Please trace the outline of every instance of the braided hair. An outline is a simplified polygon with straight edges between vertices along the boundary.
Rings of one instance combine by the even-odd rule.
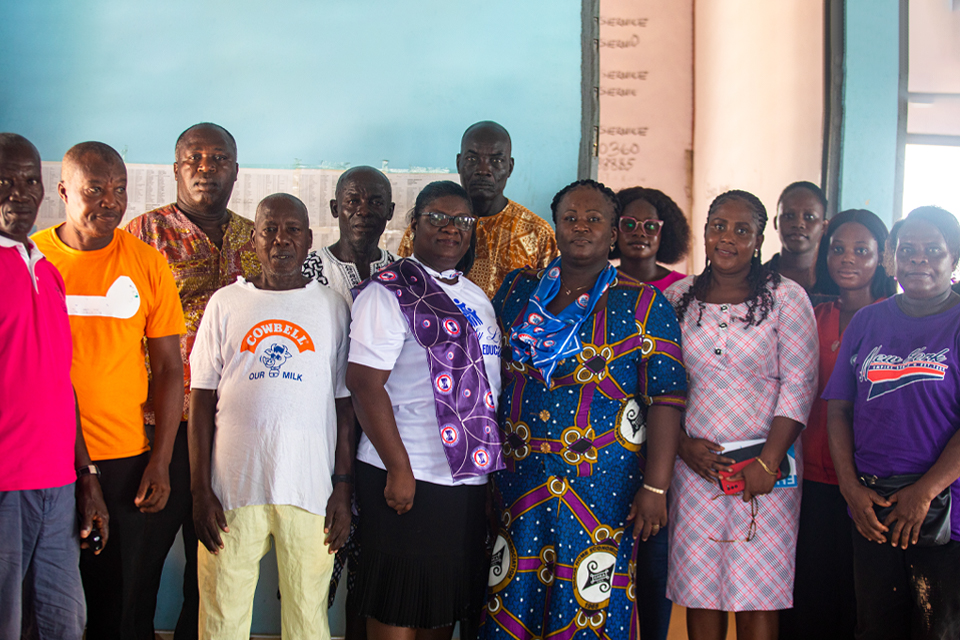
[[[556,226],[559,205],[565,195],[570,192],[580,187],[589,187],[598,191],[611,204],[614,214],[613,227],[617,228],[622,208],[621,204],[614,191],[602,183],[589,179],[583,179],[571,183],[559,191],[554,197],[551,204],[552,218]]]
[[[751,258],[750,269],[747,278],[750,289],[747,299],[747,311],[742,320],[749,326],[758,326],[767,318],[774,305],[773,290],[779,286],[781,278],[778,272],[763,264],[760,255],[760,247]],[[737,200],[744,203],[753,213],[758,229],[758,235],[763,233],[768,218],[766,210],[759,198],[748,192],[740,190],[730,190],[716,197],[711,204],[708,211],[707,222],[720,206],[730,201]],[[696,322],[699,327],[703,311],[703,302],[706,298],[712,285],[712,267],[708,260],[706,268],[695,278],[693,285],[679,300],[676,310],[678,318],[682,321],[689,306],[696,299],[699,304],[700,314]]]

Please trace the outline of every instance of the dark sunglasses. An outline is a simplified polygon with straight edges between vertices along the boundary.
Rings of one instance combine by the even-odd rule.
[[[622,233],[630,233],[639,229],[643,234],[650,236],[658,236],[665,221],[657,219],[649,219],[641,221],[629,216],[620,216],[619,228]]]
[[[440,212],[426,212],[421,215],[426,218],[431,225],[440,228],[446,227],[452,220],[455,227],[463,231],[468,231],[472,230],[476,222],[476,218],[471,216],[466,215],[452,216],[448,214]]]

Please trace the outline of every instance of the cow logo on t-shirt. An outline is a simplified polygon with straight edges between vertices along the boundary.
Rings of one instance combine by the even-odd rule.
[[[913,350],[906,358],[893,355],[886,355],[879,352],[883,345],[878,345],[868,354],[860,368],[859,382],[869,382],[870,388],[867,397],[868,401],[918,382],[942,381],[949,367],[945,362],[950,348],[946,348],[936,353],[927,353],[924,347]]]
[[[280,369],[292,356],[287,346],[278,343],[274,343],[266,347],[259,360],[267,367],[270,378],[280,377]]]
[[[265,345],[258,359],[266,368],[266,372],[269,378],[280,378],[297,382],[302,382],[303,373],[280,369],[298,353],[315,350],[311,337],[303,328],[294,323],[283,320],[272,319],[256,323],[242,339],[240,352],[249,351],[255,358],[262,344],[268,337],[281,338]],[[249,380],[263,380],[265,371],[250,371]],[[296,352],[290,349],[295,346]]]

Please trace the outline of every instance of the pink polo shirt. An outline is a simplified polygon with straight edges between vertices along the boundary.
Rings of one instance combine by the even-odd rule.
[[[29,254],[21,243],[0,235],[0,280],[3,284],[3,312],[0,316],[0,455],[6,467],[0,477],[0,492],[52,488],[67,485],[75,481],[74,456],[76,421],[74,398],[70,377],[72,346],[63,281],[58,271],[34,245]]]

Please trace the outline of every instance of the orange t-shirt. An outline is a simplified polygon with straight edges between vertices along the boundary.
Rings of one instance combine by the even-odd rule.
[[[144,429],[142,406],[147,397],[148,382],[142,338],[156,338],[185,333],[185,325],[179,296],[170,268],[161,253],[124,231],[115,230],[113,239],[107,247],[93,251],[75,251],[61,241],[52,227],[34,234],[31,239],[63,276],[73,344],[72,381],[77,394],[86,445],[93,461],[136,456],[148,450],[149,446]]]

